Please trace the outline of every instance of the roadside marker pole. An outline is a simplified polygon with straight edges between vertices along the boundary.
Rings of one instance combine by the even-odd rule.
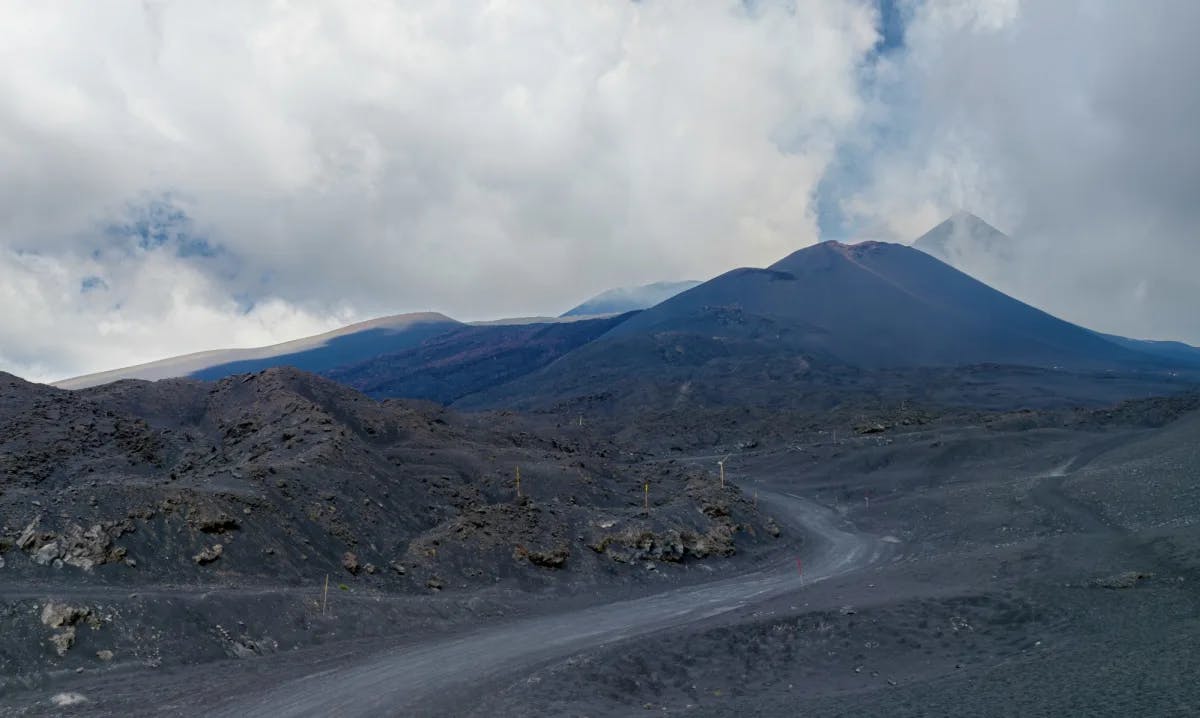
[[[649,492],[649,481],[645,482],[643,487],[644,491],[644,509],[648,514],[649,508],[648,496]]]
[[[322,603],[322,616],[324,616],[326,612],[327,600],[328,595],[329,577],[328,573],[325,578],[324,589]]]
[[[515,485],[517,497],[519,498],[522,496],[521,489],[521,478],[519,466],[517,466],[515,470]]]

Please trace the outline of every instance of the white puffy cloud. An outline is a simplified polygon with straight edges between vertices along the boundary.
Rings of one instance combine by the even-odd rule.
[[[877,40],[877,10],[866,0],[573,2],[462,0],[454,2],[148,2],[96,4],[5,3],[0,10],[0,269],[10,309],[0,321],[0,367],[45,378],[216,346],[272,341],[373,314],[433,309],[463,318],[561,311],[595,290],[651,280],[709,276],[733,266],[765,263],[818,239],[812,192],[862,109],[860,71]],[[162,196],[184,207],[193,233],[220,256],[188,254],[172,243],[113,252],[109,226]],[[105,286],[80,291],[89,276]]]

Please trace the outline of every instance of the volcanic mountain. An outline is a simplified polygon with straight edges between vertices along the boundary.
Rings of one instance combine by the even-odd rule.
[[[1155,359],[1107,340],[1086,329],[1058,319],[995,290],[923,252],[897,244],[870,242],[853,245],[828,242],[797,251],[766,269],[736,269],[639,314],[610,331],[605,338],[619,338],[647,332],[689,331],[717,336],[742,335],[751,323],[772,327],[776,342],[802,352],[860,367],[946,366],[992,363],[1050,367],[1111,368],[1155,364]],[[732,311],[746,320],[733,326],[723,317]]]
[[[897,244],[870,242],[853,245],[828,242],[801,249],[767,268],[737,268],[630,317],[594,341],[525,377],[456,401],[458,407],[566,408],[587,412],[616,406],[642,413],[646,407],[785,405],[833,406],[851,385],[876,396],[923,395],[948,381],[976,403],[994,395],[1011,397],[1003,402],[1021,406],[1038,396],[1046,380],[1056,387],[1067,386],[1067,373],[1092,374],[1081,379],[1089,396],[1109,395],[1097,388],[1116,373],[1148,380],[1181,368],[1194,372],[1200,364],[1140,351],[1050,315],[999,292],[919,250]],[[1134,394],[1142,389],[1123,387],[1109,398]]]

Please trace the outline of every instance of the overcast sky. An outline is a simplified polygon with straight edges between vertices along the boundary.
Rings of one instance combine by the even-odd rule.
[[[42,381],[204,349],[278,342],[381,314],[434,309],[462,319],[558,313],[603,288],[661,280],[709,277],[735,266],[764,265],[820,239],[874,238],[909,241],[959,208],[971,210],[1025,243],[1021,298],[1099,330],[1200,342],[1200,157],[1198,57],[1192,33],[1200,24],[1200,3],[988,0],[898,1],[881,7],[873,0],[656,0],[343,2],[159,2],[53,3],[10,0],[0,8],[0,369]]]

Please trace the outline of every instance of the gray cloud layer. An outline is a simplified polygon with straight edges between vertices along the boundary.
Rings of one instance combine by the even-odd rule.
[[[906,46],[877,56],[879,14],[868,0],[542,3],[464,0],[459,2],[265,3],[113,2],[100,6],[13,2],[0,7],[0,299],[0,369],[45,379],[207,348],[279,341],[379,313],[435,309],[464,318],[557,311],[605,287],[711,275],[735,265],[764,264],[819,238],[815,192],[851,147],[867,158],[850,172],[839,167],[837,197],[854,226],[909,240],[962,205],[1021,235],[1058,264],[1053,287],[1030,279],[1020,290],[1042,305],[1104,329],[1200,341],[1200,326],[1183,305],[1196,300],[1197,158],[1195,64],[1186,39],[1198,13],[1183,3],[1026,3],[961,0],[904,6]]]
[[[891,115],[876,120],[897,130],[867,171],[867,185],[845,201],[867,226],[885,227],[892,236],[912,238],[959,206],[971,209],[1021,240],[1018,270],[1005,287],[1024,299],[1093,328],[1142,337],[1183,339],[1200,344],[1200,315],[1191,309],[1200,297],[1200,147],[1194,119],[1200,115],[1200,53],[1195,48],[1194,29],[1200,26],[1200,4],[1167,2],[1117,3],[1059,0],[1051,2],[998,3],[979,13],[965,3],[934,3],[910,8],[909,49],[885,69],[879,92],[900,100],[878,109]]]

